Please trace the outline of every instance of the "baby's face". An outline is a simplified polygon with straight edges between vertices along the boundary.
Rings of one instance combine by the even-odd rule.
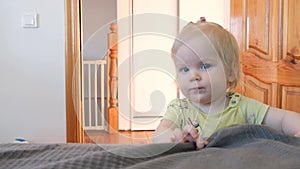
[[[180,46],[176,53],[174,57],[174,61],[177,74],[177,81],[179,85],[181,91],[189,100],[195,104],[210,104],[216,100],[224,98],[226,94],[226,88],[227,84],[223,64],[217,53],[212,45],[206,41],[202,40],[191,40],[187,44]]]

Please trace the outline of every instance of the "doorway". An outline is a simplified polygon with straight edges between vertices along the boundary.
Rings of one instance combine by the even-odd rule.
[[[115,16],[107,15],[108,17],[99,26],[99,22],[96,17],[92,18],[82,19],[82,13],[85,9],[81,7],[84,3],[88,8],[91,8],[90,0],[65,0],[65,10],[66,32],[65,36],[66,40],[65,46],[66,44],[66,56],[65,60],[66,64],[66,110],[67,142],[84,142],[84,130],[82,125],[82,111],[84,107],[82,100],[84,100],[84,90],[82,90],[82,76],[83,68],[82,63],[83,59],[88,60],[92,58],[102,58],[105,56],[100,54],[96,55],[95,53],[104,53],[108,51],[102,51],[98,52],[97,49],[101,49],[103,50],[107,49],[106,35],[101,42],[97,42],[97,38],[104,35],[99,29],[104,29],[103,26],[107,19],[112,21]],[[87,10],[88,16],[93,15],[101,17],[101,14],[95,14],[95,10],[97,13],[98,11],[94,9],[94,10]],[[83,24],[84,22],[93,23],[88,27],[84,27]],[[105,3],[107,1],[111,5],[116,6],[109,0],[102,0],[101,2]],[[115,13],[115,8],[111,8],[113,9],[111,13]],[[99,7],[99,1],[92,1],[95,3],[97,2]]]
[[[80,21],[81,25],[81,39],[82,71],[82,120],[82,124],[85,131],[98,130],[107,130],[107,126],[108,94],[107,70],[108,46],[108,34],[110,31],[110,24],[116,21],[116,0],[81,0],[80,10],[81,9]]]

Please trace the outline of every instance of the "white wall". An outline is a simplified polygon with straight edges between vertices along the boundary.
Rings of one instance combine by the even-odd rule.
[[[116,5],[116,0],[82,0],[82,17],[83,49],[83,59],[88,60],[103,59],[107,51],[107,35],[110,31],[109,26],[110,28],[110,23],[115,22],[117,13],[116,10],[117,6]]]
[[[230,0],[208,0],[210,1],[204,0],[181,0],[180,3],[180,19],[185,21],[186,22],[193,21],[191,22],[196,22],[198,21],[200,17],[206,17],[207,21],[214,22],[215,22],[227,29],[229,28],[230,6]],[[185,25],[180,25],[181,27]]]
[[[65,72],[64,39],[64,0],[1,0],[0,13],[0,19],[1,23],[0,32],[0,49],[1,53],[0,60],[0,76],[1,80],[0,87],[0,142],[13,142],[15,137],[22,137],[32,142],[65,142],[66,138],[65,95]],[[28,11],[38,13],[39,19],[39,28],[21,28],[21,21],[22,15]]]

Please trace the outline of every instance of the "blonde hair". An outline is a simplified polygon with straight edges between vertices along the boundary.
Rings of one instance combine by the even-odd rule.
[[[206,39],[208,43],[212,45],[224,65],[227,79],[227,89],[229,90],[233,89],[237,86],[239,79],[240,73],[239,52],[239,48],[236,40],[234,36],[229,32],[221,26],[215,23],[211,22],[206,22],[205,20],[201,20],[200,22],[194,23],[191,22],[185,26],[181,32],[177,36],[173,44],[172,51],[172,56],[175,56],[179,48],[183,45],[187,44],[194,38]],[[234,78],[231,80],[228,79],[229,74]]]

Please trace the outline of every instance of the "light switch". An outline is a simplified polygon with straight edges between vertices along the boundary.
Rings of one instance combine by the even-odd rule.
[[[22,18],[22,27],[25,28],[36,28],[38,27],[38,23],[37,14],[35,13],[27,13],[23,15]]]

